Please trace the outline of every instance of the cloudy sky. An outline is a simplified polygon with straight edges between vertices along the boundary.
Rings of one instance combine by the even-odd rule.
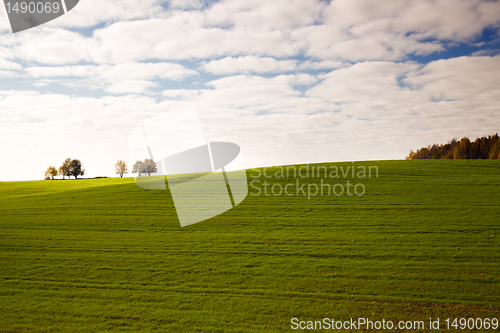
[[[0,10],[0,180],[41,179],[46,168],[52,164],[58,167],[66,157],[81,159],[88,176],[114,176],[113,167],[117,159],[128,159],[128,135],[141,121],[184,106],[196,105],[208,141],[233,141],[241,146],[247,167],[328,161],[404,159],[409,150],[466,136],[473,138],[498,132],[500,127],[500,2],[471,0],[229,0],[225,1],[177,0],[80,0],[79,4],[67,14],[44,25],[13,34],[3,5]]]

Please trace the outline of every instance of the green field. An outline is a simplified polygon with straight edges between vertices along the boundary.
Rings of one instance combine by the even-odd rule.
[[[308,320],[366,318],[373,320],[410,321],[441,317],[441,329],[445,318],[500,318],[500,160],[414,160],[403,161],[355,162],[356,166],[378,166],[379,176],[366,179],[350,179],[355,183],[363,183],[367,191],[363,196],[290,196],[249,196],[237,207],[212,219],[183,228],[179,225],[169,191],[140,189],[133,178],[0,183],[0,332],[292,332],[291,319]],[[268,183],[286,185],[296,179],[271,179]],[[327,179],[334,183],[346,183],[341,174],[339,179]],[[334,163],[326,166],[349,166],[353,163]],[[258,173],[248,169],[249,182]],[[300,181],[320,183],[319,178]]]

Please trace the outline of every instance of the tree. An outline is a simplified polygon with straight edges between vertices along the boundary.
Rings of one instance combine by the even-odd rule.
[[[49,166],[45,173],[45,177],[49,177],[53,180],[55,176],[57,176],[58,173],[55,167],[56,166]]]
[[[58,170],[59,176],[60,174],[63,178],[66,176],[70,177],[70,174],[69,169],[70,171],[71,158],[67,158],[59,168]]]
[[[58,175],[61,175],[63,180],[64,179],[66,178],[64,178],[66,175],[66,173],[65,173],[62,165],[61,167],[59,167],[58,171]]]
[[[417,159],[416,154],[412,149],[409,154],[409,155],[404,159],[409,160]]]
[[[500,140],[497,140],[497,141],[493,147],[491,148],[489,156],[490,159],[499,159],[500,155]]]
[[[500,159],[500,137],[498,133],[492,136],[476,138],[472,143],[469,138],[465,137],[458,141],[455,139],[444,145],[437,145],[437,144],[419,149],[416,152],[410,151],[410,154],[405,159],[489,159]]]
[[[120,175],[121,179],[122,178],[124,173],[127,173],[127,166],[126,162],[122,160],[118,160],[115,165],[115,173]]]
[[[148,175],[149,177],[151,173],[157,172],[157,166],[155,162],[151,159],[145,159],[143,163],[144,172],[148,173]]]
[[[488,149],[489,143],[489,139],[485,136],[481,138],[481,144],[480,149],[481,147],[481,154],[480,159],[488,159],[489,157],[489,147]]]
[[[456,139],[454,137],[453,139],[443,146],[442,158],[447,159],[453,159],[454,157],[454,151],[458,143]]]
[[[134,164],[132,172],[141,175],[141,173],[147,173],[149,177],[152,173],[157,172],[157,166],[155,162],[151,159],[146,159],[143,161],[138,161]]]
[[[471,145],[470,140],[466,137],[465,137],[460,140],[459,144],[455,147],[454,154],[454,159],[469,159],[470,157],[470,153]]]
[[[481,142],[480,138],[476,138],[476,140],[475,141],[471,143],[470,156],[471,159],[479,159],[481,156]]]
[[[142,175],[140,174],[145,172],[143,165],[143,162],[139,161],[135,161],[137,162],[133,165],[133,168],[132,173],[138,173],[140,177]]]
[[[83,176],[85,171],[86,170],[82,169],[82,165],[81,161],[77,159],[72,159],[69,166],[69,174],[75,177],[76,180],[78,176]]]

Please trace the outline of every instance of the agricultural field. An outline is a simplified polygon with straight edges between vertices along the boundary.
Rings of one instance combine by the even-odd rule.
[[[265,195],[263,181],[269,183],[268,194],[274,185],[275,192],[289,184],[295,185],[298,177],[279,173],[280,167],[247,171],[248,183],[255,181],[247,198],[233,209],[213,218],[184,228],[180,227],[169,191],[141,189],[132,178],[15,182],[0,182],[0,332],[292,332],[292,318],[302,321],[317,321],[326,318],[345,321],[351,318],[368,318],[373,321],[424,321],[427,332],[430,318],[440,318],[440,331],[445,331],[445,318],[500,318],[500,160],[413,160],[408,161],[377,161],[313,164],[308,168],[357,167],[377,167],[378,176],[362,177],[348,172],[335,178],[315,173],[299,180],[301,184],[340,183],[364,184],[364,195],[315,195],[308,198],[306,185],[305,195],[289,187],[289,195]]]

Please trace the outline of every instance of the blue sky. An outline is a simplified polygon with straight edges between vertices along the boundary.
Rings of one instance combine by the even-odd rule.
[[[88,176],[112,176],[116,159],[128,159],[127,137],[138,123],[157,114],[192,105],[197,107],[208,141],[232,141],[241,145],[246,167],[327,161],[403,159],[411,149],[466,136],[473,137],[498,133],[500,94],[500,5],[499,1],[426,0],[408,1],[335,0],[330,2],[313,0],[197,1],[122,0],[116,1],[81,0],[75,8],[62,17],[41,26],[12,34],[4,7],[0,10],[0,180],[41,179],[48,165],[59,166],[67,156],[83,161]]]

